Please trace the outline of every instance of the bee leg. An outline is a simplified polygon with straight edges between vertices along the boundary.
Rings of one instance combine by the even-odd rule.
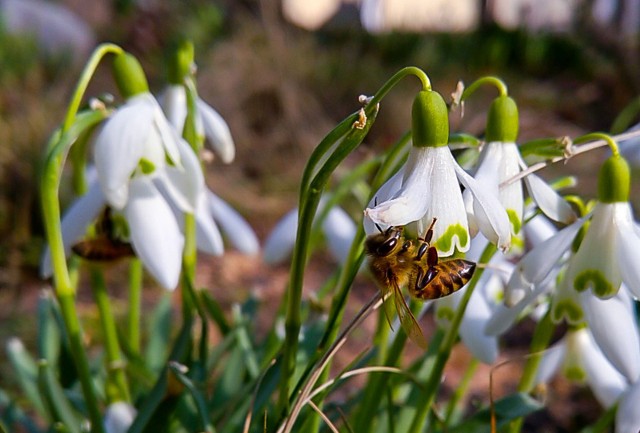
[[[412,246],[412,242],[411,240],[407,240],[403,245],[401,249],[400,253],[403,253],[407,251]]]
[[[421,268],[418,270],[414,289],[417,293],[423,291],[426,286],[435,278],[439,271],[435,267],[431,267],[425,272]]]

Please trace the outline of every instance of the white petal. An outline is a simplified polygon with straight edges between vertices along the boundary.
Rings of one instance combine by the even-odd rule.
[[[157,181],[176,206],[184,212],[190,213],[194,213],[199,195],[204,193],[205,185],[204,177],[200,163],[196,155],[187,142],[182,139],[177,139],[177,146],[182,163],[181,167],[167,166],[157,172]]]
[[[63,216],[61,223],[61,230],[66,257],[71,253],[71,246],[77,241],[82,238],[88,227],[98,216],[106,204],[104,196],[97,181],[93,181],[89,186],[88,192],[72,203]],[[49,278],[52,274],[50,250],[47,246],[43,255],[40,273],[43,278]]]
[[[265,241],[263,249],[263,258],[265,263],[273,265],[283,262],[290,256],[297,236],[298,210],[294,209],[288,213],[278,222]]]
[[[489,335],[500,335],[509,330],[524,310],[543,294],[549,290],[550,286],[547,284],[540,284],[535,286],[534,290],[528,290],[516,304],[515,302],[511,308],[507,306],[511,304],[499,305],[488,320],[484,329],[484,332]]]
[[[507,211],[511,219],[515,218],[517,226],[515,228],[512,223],[512,234],[517,234],[519,230],[514,230],[521,226],[523,220],[524,204],[522,181],[517,181],[501,188],[499,193],[501,202]],[[516,143],[501,143],[503,154],[502,164],[500,166],[500,183],[514,176],[520,172],[520,168],[519,164],[520,156]]]
[[[329,211],[323,223],[323,230],[327,243],[329,249],[333,256],[341,263],[345,262],[354,239],[357,229],[355,223],[347,213],[340,207],[334,205]]]
[[[615,431],[617,433],[635,433],[640,431],[640,410],[637,409],[640,407],[640,380],[636,382],[622,394],[616,414]]]
[[[503,251],[509,250],[511,240],[511,225],[506,212],[499,200],[496,194],[486,190],[473,178],[464,171],[458,164],[453,161],[455,170],[459,180],[466,188],[470,189],[474,197],[474,212],[480,229],[487,238],[498,246]]]
[[[482,291],[476,288],[466,309],[460,328],[460,335],[463,342],[470,350],[476,358],[487,364],[492,364],[496,361],[498,354],[498,345],[496,337],[485,334],[484,329],[486,324],[493,314],[493,310]]]
[[[131,197],[125,208],[125,215],[129,224],[132,247],[146,268],[162,287],[172,290],[177,286],[180,274],[184,238],[181,233],[178,224],[170,207],[149,178],[140,176],[132,179],[130,186]]]
[[[170,125],[161,108],[156,100],[152,95],[148,94],[147,102],[153,114],[153,128],[151,132],[156,134],[166,153],[168,158],[174,165],[179,166],[181,165],[180,152],[178,143],[182,136]]]
[[[417,148],[413,147],[403,173],[404,175],[401,188],[391,199],[383,202],[378,201],[378,205],[372,208],[365,209],[365,213],[373,222],[390,226],[402,226],[422,218],[431,204],[432,182],[436,180],[439,174],[445,174],[442,169],[447,167],[438,167],[440,173],[436,173],[437,153],[433,152],[437,148]]]
[[[631,298],[626,292],[621,291],[615,296],[606,300],[601,300],[588,291],[581,293],[580,298],[587,322],[596,343],[610,362],[631,381],[635,381],[640,375],[640,341]]]
[[[367,209],[374,207],[379,203],[385,202],[395,195],[401,189],[406,164],[402,168],[387,180],[380,188],[368,204]],[[367,216],[367,212],[365,209],[365,217],[363,222],[365,233],[370,234],[378,232],[374,222]],[[386,225],[381,229],[387,229]]]
[[[585,328],[578,332],[581,342],[579,346],[580,350],[579,356],[586,374],[589,385],[598,401],[605,407],[613,406],[627,386],[627,381],[609,362],[600,350],[591,336]]]
[[[235,157],[235,145],[229,128],[226,122],[218,112],[201,99],[198,99],[197,104],[198,111],[201,119],[205,135],[214,153],[220,158],[222,162],[227,164],[233,161]]]
[[[536,373],[536,377],[534,381],[535,384],[547,383],[559,369],[566,354],[567,347],[564,339],[543,352],[541,360]]]
[[[640,234],[633,219],[630,206],[626,203],[616,204],[615,221],[618,233],[617,240],[617,244],[618,248],[617,255],[622,278],[627,288],[638,298],[640,298],[640,260]]]
[[[553,220],[567,224],[574,222],[577,218],[570,205],[555,191],[543,180],[535,174],[530,174],[524,178],[530,195],[543,213]]]
[[[186,94],[184,86],[175,84],[167,87],[164,91],[160,98],[160,104],[167,119],[179,134],[182,134],[187,113],[186,104]]]
[[[530,283],[535,284],[543,280],[559,262],[563,255],[568,250],[580,229],[584,223],[586,219],[580,219],[560,231],[554,236],[541,243],[526,254],[516,266],[516,272],[522,273],[524,279]]]
[[[219,197],[210,191],[207,191],[209,210],[215,220],[227,237],[230,242],[241,252],[248,255],[258,254],[260,247],[258,239],[254,231],[245,219],[234,209],[227,203]]]
[[[131,175],[136,168],[145,150],[145,144],[149,136],[152,126],[153,113],[141,97],[132,97],[108,119],[96,140],[94,151],[94,161],[102,189],[108,203],[115,208],[119,210],[123,208],[128,198],[128,185]]]
[[[528,242],[534,247],[535,247],[556,234],[558,230],[544,214],[537,214],[527,222],[524,226],[525,235]]]
[[[341,4],[341,0],[316,0],[312,2],[305,0],[283,0],[282,5],[282,12],[286,19],[299,26],[308,30],[315,30],[322,26],[327,21],[336,13]]]
[[[565,320],[568,324],[577,326],[584,323],[584,312],[580,302],[579,293],[570,286],[570,281],[565,274],[557,286],[552,299],[551,312],[551,318],[554,323],[559,323]]]
[[[209,192],[200,195],[198,199],[198,204],[195,216],[196,220],[197,240],[197,248],[205,253],[217,256],[223,255],[224,247],[222,236],[216,223],[210,212],[209,197]]]
[[[110,404],[107,408],[104,418],[104,428],[106,433],[126,433],[136,417],[137,412],[134,407],[127,403],[121,401]]]
[[[616,247],[617,233],[614,223],[615,205],[599,203],[594,208],[592,221],[578,250],[569,263],[566,277],[577,290],[591,289],[597,295],[604,298],[613,296],[619,290],[622,280]]]

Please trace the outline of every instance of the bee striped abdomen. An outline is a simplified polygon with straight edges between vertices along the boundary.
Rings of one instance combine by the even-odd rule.
[[[471,278],[475,270],[476,264],[473,262],[461,259],[455,259],[451,260],[443,261],[428,269],[426,273],[419,267],[415,277],[409,284],[409,289],[412,295],[417,298],[426,300],[439,298],[449,295],[463,287]]]

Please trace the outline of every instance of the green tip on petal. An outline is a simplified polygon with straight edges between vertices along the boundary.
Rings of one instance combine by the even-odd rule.
[[[414,100],[412,108],[412,133],[413,145],[417,147],[435,147],[444,146],[448,144],[449,129],[448,110],[445,102],[441,95],[434,91],[427,90],[425,91],[420,91]]]
[[[609,282],[601,271],[594,269],[588,269],[581,272],[575,277],[574,284],[574,288],[578,291],[583,291],[591,287],[595,295],[601,298],[609,298],[615,295],[619,289]]]
[[[567,378],[571,381],[575,382],[582,383],[586,381],[586,374],[584,370],[578,366],[573,365],[564,369],[564,373]]]
[[[512,232],[515,236],[516,235],[520,232],[521,228],[521,221],[516,210],[512,209],[507,209],[507,214],[512,226]]]
[[[194,47],[192,41],[186,41],[181,42],[174,52],[168,66],[168,81],[172,84],[181,84],[184,82],[184,78],[190,74],[194,63]]]
[[[455,316],[455,311],[452,309],[445,306],[444,306],[437,309],[437,320],[452,322]]]
[[[564,317],[568,323],[575,324],[580,323],[583,319],[583,312],[579,305],[577,305],[572,301],[568,299],[564,299],[556,302],[552,307],[551,316],[552,321],[557,324],[561,322]]]
[[[149,160],[143,157],[139,161],[138,165],[143,174],[148,175],[154,172],[156,168],[154,163]]]
[[[140,64],[134,56],[128,53],[125,52],[117,54],[113,62],[113,74],[117,85],[122,95],[127,99],[139,94],[149,92],[149,89],[146,77]]]
[[[517,105],[511,97],[507,96],[501,96],[494,99],[490,107],[487,119],[485,138],[486,142],[514,142],[517,140],[519,125],[519,118]]]
[[[456,224],[448,227],[447,229],[433,244],[438,251],[450,251],[453,246],[453,237],[457,235],[460,247],[461,248],[466,248],[468,244],[469,240],[469,234],[467,229],[460,224]]]
[[[598,198],[600,202],[606,203],[625,202],[629,200],[630,186],[630,170],[627,161],[619,155],[613,155],[605,161],[600,170],[598,178]]]

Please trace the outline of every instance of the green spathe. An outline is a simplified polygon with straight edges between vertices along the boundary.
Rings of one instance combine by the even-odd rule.
[[[591,287],[595,295],[601,298],[608,298],[618,293],[619,287],[615,287],[610,281],[608,281],[602,271],[595,269],[588,269],[581,272],[575,277],[574,284],[574,288],[579,291],[583,291],[590,287]]]
[[[439,93],[429,90],[425,90],[419,92],[414,100],[412,108],[412,133],[413,145],[417,147],[434,147],[445,146],[448,142],[449,130],[448,111],[445,101]]]
[[[625,202],[629,200],[630,184],[630,170],[627,161],[621,156],[616,154],[608,158],[603,164],[600,170],[598,178],[598,198],[600,202],[606,203]]]
[[[433,243],[436,248],[440,251],[448,251],[452,248],[453,242],[453,237],[456,236],[458,237],[460,248],[466,248],[468,244],[469,240],[468,230],[460,224],[456,224],[448,227],[446,231]]]
[[[184,78],[191,73],[192,66],[194,63],[194,45],[189,41],[183,41],[176,49],[173,54],[172,58],[168,65],[168,81],[172,84],[183,84]]]
[[[128,99],[139,94],[149,92],[148,82],[140,64],[134,56],[128,53],[124,52],[115,56],[113,63],[113,75],[119,90],[124,98]]]
[[[490,107],[487,119],[487,124],[485,138],[487,142],[508,142],[512,143],[517,140],[519,124],[519,117],[517,105],[511,97],[507,96],[500,96],[495,98]]]

